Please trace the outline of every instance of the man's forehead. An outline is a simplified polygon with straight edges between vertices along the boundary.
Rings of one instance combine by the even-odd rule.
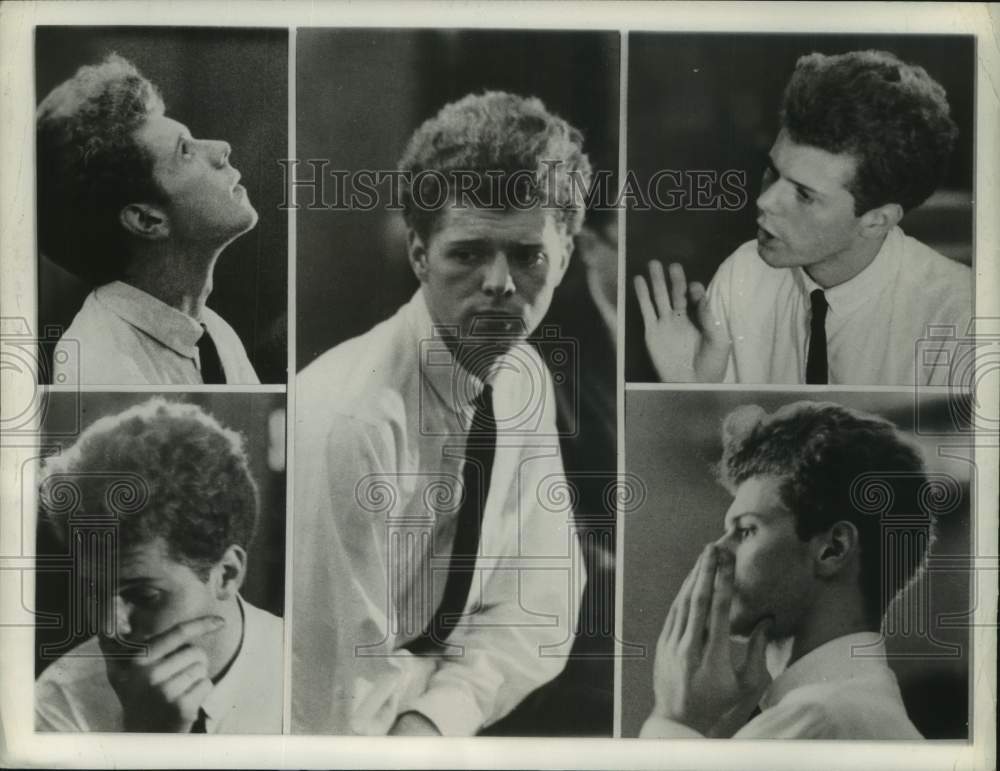
[[[791,515],[781,496],[781,489],[784,480],[779,477],[762,475],[749,477],[737,487],[733,501],[725,515],[725,524],[729,525],[741,516],[752,514],[761,519],[776,519]]]
[[[782,175],[821,193],[832,194],[844,191],[849,193],[848,187],[853,179],[857,168],[857,159],[851,153],[835,153],[807,144],[799,144],[793,140],[786,129],[782,128],[774,142],[770,152],[771,161]]]
[[[182,123],[161,113],[150,116],[136,132],[137,139],[152,150],[166,153],[172,152],[179,136],[190,134],[187,127]]]
[[[481,240],[538,243],[544,239],[558,233],[555,219],[552,213],[538,206],[523,210],[494,207],[477,207],[466,205],[453,204],[442,210],[434,235],[442,235],[450,241],[467,240]]]

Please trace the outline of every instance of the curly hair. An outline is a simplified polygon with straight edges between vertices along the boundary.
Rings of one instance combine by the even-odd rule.
[[[800,58],[785,91],[781,111],[781,123],[795,143],[813,146],[834,154],[849,153],[858,161],[855,176],[848,188],[855,200],[856,216],[879,206],[894,202],[907,211],[923,203],[941,182],[959,130],[951,118],[945,90],[919,66],[904,63],[891,53],[871,50],[828,56],[816,52]]]
[[[538,204],[553,210],[557,220],[570,236],[578,233],[583,223],[585,195],[591,181],[591,165],[582,148],[583,134],[561,118],[550,113],[539,99],[489,90],[481,94],[470,94],[444,107],[415,131],[399,163],[400,175],[399,192],[406,223],[426,240],[432,233],[442,208],[429,202],[448,203],[459,189],[476,194],[472,201],[510,207],[512,202]],[[463,187],[462,176],[473,181],[469,188]]]
[[[45,461],[40,482],[40,500],[46,518],[65,544],[72,526],[114,518],[117,525],[117,548],[122,551],[163,538],[170,558],[193,569],[203,580],[232,544],[250,549],[258,512],[258,490],[250,472],[241,435],[224,427],[196,405],[168,402],[156,397],[116,415],[102,417],[87,428],[68,450]]]
[[[82,66],[73,77],[53,89],[38,106],[36,117],[38,228],[39,249],[53,261],[87,281],[99,284],[121,277],[127,257],[126,235],[118,220],[122,206],[135,201],[163,203],[165,197],[153,177],[153,157],[135,141],[134,134],[150,117],[164,113],[164,104],[158,90],[129,61],[112,53],[101,64]]]
[[[796,533],[802,541],[827,530],[838,521],[850,521],[859,530],[862,590],[867,618],[877,625],[892,599],[919,573],[934,535],[934,514],[920,511],[919,496],[928,479],[920,450],[888,421],[831,403],[799,402],[784,406],[769,416],[757,405],[739,408],[725,418],[722,431],[724,450],[718,469],[720,480],[731,493],[750,477],[769,476],[779,478],[782,501],[796,518]],[[926,538],[884,540],[882,527],[894,518],[926,523]],[[874,496],[881,504],[875,512],[870,502]]]

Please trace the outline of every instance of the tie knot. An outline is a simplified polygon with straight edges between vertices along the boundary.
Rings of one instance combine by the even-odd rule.
[[[816,289],[811,292],[811,301],[813,312],[822,313],[827,310],[828,306],[823,290],[819,289]]]

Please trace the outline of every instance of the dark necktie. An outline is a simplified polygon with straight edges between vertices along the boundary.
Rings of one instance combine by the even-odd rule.
[[[479,548],[483,512],[490,485],[496,448],[496,425],[492,401],[492,388],[486,385],[483,391],[474,402],[475,410],[467,440],[463,470],[463,487],[465,494],[458,516],[456,532],[443,597],[430,622],[420,636],[406,645],[407,649],[416,654],[434,652],[447,640],[466,604],[475,571],[476,558]]]
[[[806,369],[806,384],[828,384],[827,344],[825,323],[828,306],[823,290],[817,289],[811,292],[811,319],[810,336]]]
[[[225,384],[226,380],[218,351],[206,327],[202,324],[203,333],[197,342],[202,379],[204,384]]]
[[[198,716],[192,725],[189,732],[192,733],[207,733],[207,714],[204,709],[199,708]]]

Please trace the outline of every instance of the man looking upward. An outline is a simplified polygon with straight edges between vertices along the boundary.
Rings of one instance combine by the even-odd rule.
[[[160,384],[257,384],[259,380],[234,329],[205,304],[212,290],[214,265],[227,245],[256,225],[257,214],[240,182],[240,173],[229,164],[230,146],[224,141],[193,138],[187,127],[167,116],[159,91],[121,56],[110,55],[100,64],[84,67],[44,98],[37,111],[38,247],[52,260],[95,286],[56,348],[54,382],[125,385]]]
[[[650,263],[651,287],[638,275],[636,287],[649,352],[661,381],[862,385],[947,384],[948,368],[944,355],[932,365],[914,355],[933,324],[959,338],[967,333],[972,311],[972,272],[905,234],[898,225],[904,214],[924,202],[940,184],[957,132],[943,88],[919,66],[905,64],[889,52],[857,51],[831,57],[816,53],[800,58],[783,97],[780,131],[772,147],[758,200],[758,239],[743,244],[719,267],[708,289],[686,280],[682,266],[670,264],[667,279],[659,262]]]

